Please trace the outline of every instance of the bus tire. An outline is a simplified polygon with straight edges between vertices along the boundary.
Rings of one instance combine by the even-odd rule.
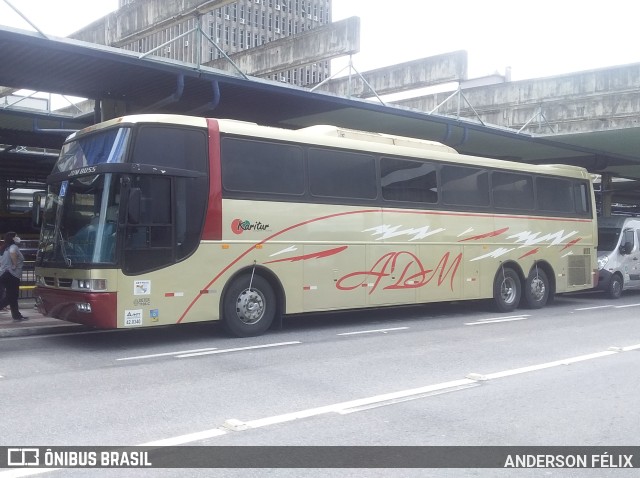
[[[541,268],[534,268],[530,273],[525,282],[523,296],[526,307],[532,309],[538,309],[544,307],[548,302],[550,291],[550,285],[546,274]]]
[[[226,290],[223,300],[223,321],[228,332],[237,337],[248,337],[261,335],[272,325],[276,312],[276,297],[272,287],[266,279],[259,275],[254,275],[252,280],[251,274],[243,274],[233,280]]]
[[[609,298],[614,299],[618,299],[621,297],[623,288],[623,282],[621,276],[618,274],[612,274],[609,284],[606,291]]]
[[[518,305],[520,300],[522,288],[520,278],[514,270],[507,267],[500,269],[496,275],[494,282],[493,293],[494,305],[499,312],[512,312]]]

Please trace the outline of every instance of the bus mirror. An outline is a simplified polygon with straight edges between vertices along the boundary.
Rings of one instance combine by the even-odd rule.
[[[44,208],[46,193],[42,191],[38,191],[33,193],[32,211],[32,227],[39,228],[42,224],[42,212]]]
[[[141,192],[139,188],[132,188],[129,193],[128,206],[128,222],[131,224],[138,224],[140,220],[140,212],[141,196]]]

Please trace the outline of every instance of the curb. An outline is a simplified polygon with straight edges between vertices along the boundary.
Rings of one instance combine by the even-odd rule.
[[[71,324],[69,325],[49,325],[25,327],[0,328],[0,338],[19,337],[41,335],[50,335],[67,333],[82,332],[96,330],[88,326]]]

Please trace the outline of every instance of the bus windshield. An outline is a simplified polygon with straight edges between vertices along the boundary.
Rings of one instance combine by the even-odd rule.
[[[107,174],[83,175],[54,183],[49,185],[43,213],[43,220],[38,261],[40,265],[64,265],[68,267],[91,264],[113,264],[115,260],[115,246],[120,199],[119,188],[119,175],[108,173]],[[74,170],[103,163],[123,162],[129,135],[129,129],[114,129],[64,144],[59,160],[54,167],[54,173]]]
[[[52,173],[56,173],[74,170],[80,168],[106,163],[117,163],[124,162],[124,155],[130,134],[130,128],[121,128],[117,129],[112,129],[75,140],[64,144],[59,157],[53,169]]]

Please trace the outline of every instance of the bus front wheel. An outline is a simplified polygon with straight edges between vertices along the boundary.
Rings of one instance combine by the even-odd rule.
[[[276,312],[276,297],[272,287],[266,279],[258,275],[245,274],[234,279],[225,293],[223,305],[223,321],[226,328],[230,333],[238,337],[247,337],[261,335],[271,326]]]
[[[513,269],[506,267],[500,269],[495,277],[493,291],[494,304],[498,311],[503,312],[511,312],[516,308],[520,300],[521,292],[521,284],[519,276]]]

